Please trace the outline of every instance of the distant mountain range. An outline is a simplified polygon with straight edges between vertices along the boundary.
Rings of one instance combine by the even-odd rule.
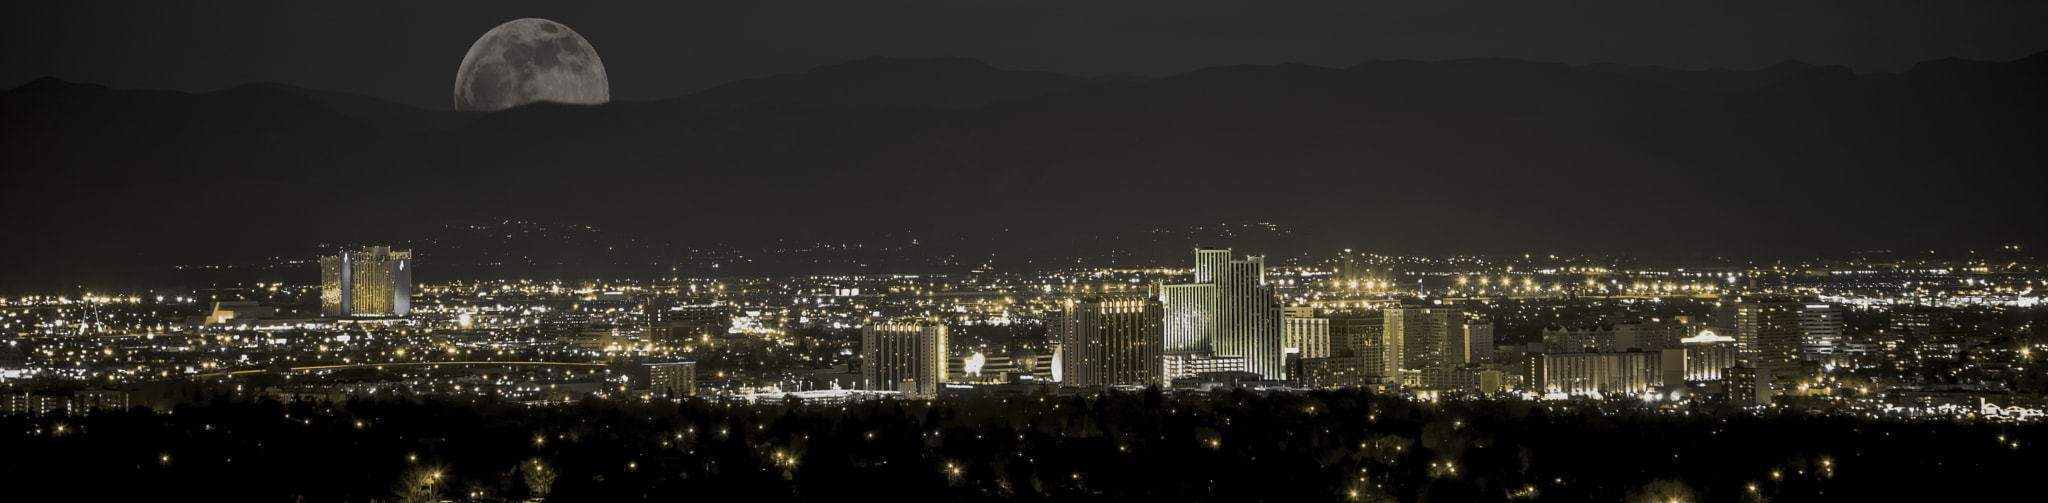
[[[1422,253],[1603,250],[1654,253],[1789,252],[1824,249],[1961,247],[2043,242],[2042,166],[2048,165],[2043,89],[2048,89],[2048,52],[2010,62],[1929,61],[1898,74],[1855,74],[1845,68],[1787,63],[1753,71],[1686,71],[1628,65],[1568,65],[1509,60],[1367,62],[1346,69],[1277,64],[1222,67],[1157,78],[1094,78],[1002,70],[968,59],[865,59],[788,75],[741,81],[670,100],[585,106],[538,104],[487,114],[421,109],[363,96],[260,83],[204,94],[113,89],[46,78],[0,94],[0,207],[8,217],[1,288],[155,281],[173,265],[312,255],[320,243],[432,242],[450,223],[509,220],[568,222],[673,247],[743,247],[776,241],[878,243],[915,234],[935,257],[990,256],[1019,265],[1073,255],[1178,256],[1192,242],[1277,255],[1350,248]],[[1154,229],[1259,222],[1286,224],[1288,237],[1155,239]],[[902,262],[908,270],[954,263],[930,257]]]

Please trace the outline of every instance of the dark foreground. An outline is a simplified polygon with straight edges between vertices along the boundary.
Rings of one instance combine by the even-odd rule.
[[[1634,402],[1556,406],[1509,399],[1428,402],[1339,390],[1302,396],[1113,394],[1091,398],[1025,397],[785,406],[588,402],[548,408],[429,399],[286,404],[217,399],[162,415],[144,409],[71,418],[0,418],[0,473],[17,488],[56,487],[89,500],[136,501],[168,497],[239,501],[520,501],[544,490],[548,501],[680,500],[887,500],[1318,501],[1767,501],[1952,499],[2025,493],[2038,468],[2035,440],[2048,435],[2042,426],[1882,422],[1840,417],[1754,416],[1706,407],[1687,413],[1654,412]]]

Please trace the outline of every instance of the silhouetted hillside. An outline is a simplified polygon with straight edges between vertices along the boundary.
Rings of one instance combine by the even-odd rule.
[[[391,134],[402,134],[435,129],[451,129],[466,126],[484,114],[479,113],[436,109],[432,111],[361,95],[308,89],[280,84],[252,84],[244,87],[286,93],[307,98],[332,111],[365,123]]]
[[[1106,81],[1044,72],[1004,71],[975,60],[961,58],[907,59],[873,57],[863,60],[819,67],[802,74],[774,76],[728,83],[688,96],[686,101],[707,106],[734,107],[763,104],[808,106],[841,109],[901,107],[959,110],[973,109],[1004,101],[1028,98],[1084,87]]]
[[[923,245],[907,263],[950,263],[994,253],[1014,268],[1078,254],[1179,257],[1187,239],[1159,239],[1156,230],[1264,222],[1286,225],[1286,237],[1200,242],[1275,254],[1351,247],[1397,252],[1606,251],[1792,252],[1828,248],[1944,248],[2040,241],[2038,202],[2048,56],[2009,62],[1935,61],[1894,76],[1861,76],[1840,68],[1790,64],[1749,72],[1684,72],[1491,60],[1365,63],[1344,70],[1292,65],[1236,65],[1159,78],[1098,81],[993,69],[971,60],[867,60],[727,86],[676,100],[587,106],[539,104],[481,115],[421,110],[355,96],[261,84],[206,94],[121,90],[44,79],[0,95],[0,161],[10,173],[0,204],[12,217],[10,263],[0,283],[20,285],[134,281],[174,265],[312,254],[316,243],[427,242],[449,223],[514,220],[564,222],[606,228],[612,239],[704,249],[775,242],[880,242],[914,234]],[[666,255],[646,267],[666,271],[686,258]]]

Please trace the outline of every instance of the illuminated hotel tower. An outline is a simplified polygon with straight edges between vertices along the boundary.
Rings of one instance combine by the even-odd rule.
[[[1145,385],[1164,384],[1160,345],[1163,335],[1164,314],[1162,304],[1156,300],[1142,295],[1110,295],[1067,300],[1065,310],[1052,334],[1059,343],[1063,385],[1085,387],[1109,385]]]
[[[338,255],[321,257],[320,264],[322,275],[322,315],[339,317],[360,316],[407,316],[410,307],[411,251],[392,251],[389,246],[366,247],[362,252],[341,251]]]
[[[911,395],[934,396],[946,375],[947,353],[946,326],[926,321],[906,321],[894,322],[873,320],[862,330],[862,376],[867,390],[898,391]]]
[[[1243,358],[1245,370],[1270,379],[1285,379],[1285,367],[1281,355],[1281,310],[1272,285],[1264,280],[1263,257],[1249,257],[1244,260],[1231,260],[1231,250],[1198,249],[1194,283],[1162,286],[1160,296],[1165,312],[1164,353],[1172,356],[1208,354],[1213,356]]]

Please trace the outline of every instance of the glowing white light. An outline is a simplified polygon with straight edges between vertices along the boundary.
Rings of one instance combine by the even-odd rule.
[[[965,373],[978,376],[986,361],[985,356],[980,353],[976,353],[969,358],[965,360]]]

